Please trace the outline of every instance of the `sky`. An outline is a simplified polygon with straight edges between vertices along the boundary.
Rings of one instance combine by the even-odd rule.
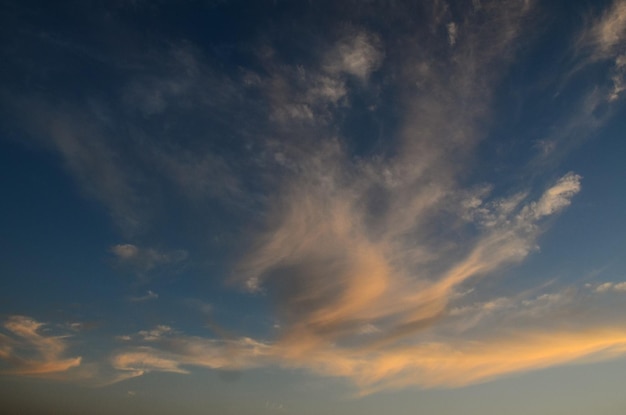
[[[619,415],[626,409],[623,387],[626,377],[626,139],[626,0],[233,1],[215,0],[0,1],[0,406],[15,414],[318,414],[351,415],[458,414]]]

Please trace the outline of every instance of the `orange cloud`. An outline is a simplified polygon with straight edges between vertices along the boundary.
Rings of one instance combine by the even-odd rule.
[[[61,358],[67,347],[63,336],[47,336],[42,334],[40,329],[45,325],[26,316],[12,316],[5,322],[4,326],[14,337],[10,337],[0,334],[0,357],[12,367],[1,373],[18,375],[41,376],[64,372],[81,364],[81,357],[67,358]]]

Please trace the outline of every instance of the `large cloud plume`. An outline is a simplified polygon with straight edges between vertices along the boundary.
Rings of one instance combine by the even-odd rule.
[[[265,337],[225,335],[215,323],[217,338],[188,335],[164,325],[123,337],[125,343],[111,356],[112,382],[155,372],[188,373],[190,367],[239,370],[273,364],[351,380],[362,394],[405,386],[455,387],[558,364],[614,357],[626,351],[626,330],[620,319],[602,322],[604,310],[589,319],[565,324],[574,295],[567,291],[527,298],[477,296],[468,303],[465,298],[489,278],[502,278],[505,268],[519,263],[538,249],[539,237],[581,190],[582,177],[574,172],[542,175],[540,161],[517,159],[519,170],[532,170],[533,181],[509,179],[507,188],[471,177],[480,144],[488,138],[499,113],[494,104],[498,86],[515,58],[521,32],[533,24],[534,1],[472,1],[472,7],[452,7],[445,2],[394,2],[381,17],[376,2],[362,2],[339,23],[329,18],[327,32],[292,29],[306,41],[285,45],[268,35],[245,45],[251,65],[225,75],[218,74],[218,66],[187,42],[170,42],[163,68],[154,57],[138,59],[137,70],[117,92],[120,108],[112,109],[103,104],[91,112],[80,105],[54,106],[39,96],[23,98],[10,107],[19,114],[35,109],[32,133],[60,154],[81,184],[105,204],[131,242],[159,215],[151,202],[163,191],[180,196],[180,205],[160,198],[160,209],[186,219],[189,212],[213,217],[247,248],[232,264],[229,282],[268,301],[279,328]],[[572,120],[549,127],[561,135],[540,141],[542,156],[552,154],[578,130],[592,131],[609,117],[595,116],[601,103],[617,101],[624,89],[625,1],[617,0],[609,11],[594,18],[575,43],[584,61],[569,76],[596,61],[614,61],[611,88],[584,95]],[[25,317],[13,317],[5,327],[13,336],[0,335],[0,356],[12,364],[12,374],[59,373],[80,364],[80,358],[64,359],[65,340],[40,334],[41,324]],[[166,252],[126,242],[109,248],[119,262],[142,275],[161,266],[187,261],[187,250]],[[607,282],[592,289],[588,297],[620,294],[624,286]],[[150,291],[130,301],[140,306],[159,296]],[[35,349],[36,359],[21,358],[19,344]],[[189,219],[195,236],[203,220]],[[117,125],[129,125],[127,133],[117,136]],[[380,17],[380,24],[359,23],[373,20]],[[345,13],[343,2],[336,10]]]

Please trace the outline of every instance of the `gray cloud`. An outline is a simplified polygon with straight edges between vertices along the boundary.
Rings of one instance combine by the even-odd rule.
[[[355,76],[365,82],[372,71],[376,70],[380,65],[383,59],[384,55],[379,45],[381,41],[374,36],[365,32],[356,32],[348,34],[345,38],[338,42],[332,50],[328,53],[324,67],[325,71],[334,74],[343,73]]]

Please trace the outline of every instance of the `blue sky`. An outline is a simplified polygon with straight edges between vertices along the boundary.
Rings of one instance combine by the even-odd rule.
[[[0,403],[18,413],[341,414],[584,414],[621,414],[626,406],[622,388],[626,366],[625,180],[626,0],[609,1],[301,1],[118,1],[102,2],[1,2],[0,159],[2,190],[0,236]]]

